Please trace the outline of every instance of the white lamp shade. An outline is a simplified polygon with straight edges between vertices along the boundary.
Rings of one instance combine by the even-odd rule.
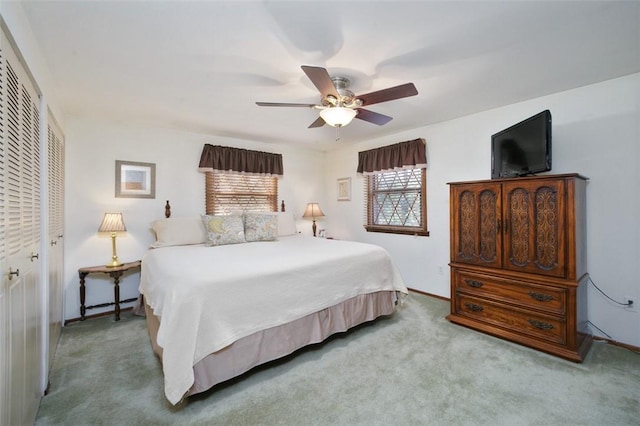
[[[305,211],[303,215],[304,218],[310,218],[314,219],[316,218],[325,216],[319,206],[319,203],[308,203]]]
[[[327,124],[334,127],[341,127],[346,125],[350,123],[357,113],[355,109],[340,107],[330,107],[320,111],[320,115]]]
[[[103,220],[97,232],[126,232],[126,228],[123,220],[122,213],[105,213]]]

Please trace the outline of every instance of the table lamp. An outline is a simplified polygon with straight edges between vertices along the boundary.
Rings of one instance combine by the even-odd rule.
[[[312,203],[308,203],[305,211],[302,218],[311,218],[313,221],[312,228],[314,238],[316,235],[316,218],[325,216],[319,206],[319,203],[316,202]]]
[[[122,217],[122,213],[105,213],[104,217],[100,226],[97,232],[110,232],[112,241],[112,259],[110,263],[105,266],[110,267],[116,267],[124,265],[120,262],[118,260],[116,249],[116,232],[126,232],[126,228]]]

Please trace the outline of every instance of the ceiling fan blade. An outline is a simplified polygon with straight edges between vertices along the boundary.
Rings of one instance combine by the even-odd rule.
[[[323,97],[328,95],[332,95],[337,98],[339,98],[339,94],[332,81],[326,69],[321,67],[307,66],[303,65],[301,68],[312,82],[317,88]]]
[[[388,116],[368,110],[360,108],[357,108],[358,114],[354,117],[377,125],[383,125],[387,123],[393,119],[392,117]]]
[[[407,83],[395,87],[384,89],[366,94],[357,96],[363,103],[363,105],[369,105],[412,96],[419,94],[413,83]]]
[[[312,104],[290,103],[285,103],[263,102],[257,102],[255,103],[259,106],[276,107],[303,107],[312,108],[316,107],[316,104]]]
[[[314,128],[321,127],[325,125],[325,121],[321,118],[323,117],[318,117],[312,124],[307,127],[310,128]]]

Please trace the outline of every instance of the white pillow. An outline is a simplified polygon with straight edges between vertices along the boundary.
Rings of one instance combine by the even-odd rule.
[[[294,218],[292,212],[279,212],[278,215],[278,236],[284,236],[293,235],[297,234],[297,230]]]
[[[204,226],[199,216],[184,217],[161,219],[154,221],[151,226],[156,235],[156,242],[151,247],[156,248],[170,246],[200,244],[206,242],[206,234]]]

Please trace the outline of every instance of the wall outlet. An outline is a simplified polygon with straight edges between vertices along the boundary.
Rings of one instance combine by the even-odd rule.
[[[627,304],[631,303],[631,305],[626,305],[624,308],[631,311],[636,312],[638,312],[638,303],[635,298],[629,296],[625,296],[624,298],[624,302],[623,303]]]

